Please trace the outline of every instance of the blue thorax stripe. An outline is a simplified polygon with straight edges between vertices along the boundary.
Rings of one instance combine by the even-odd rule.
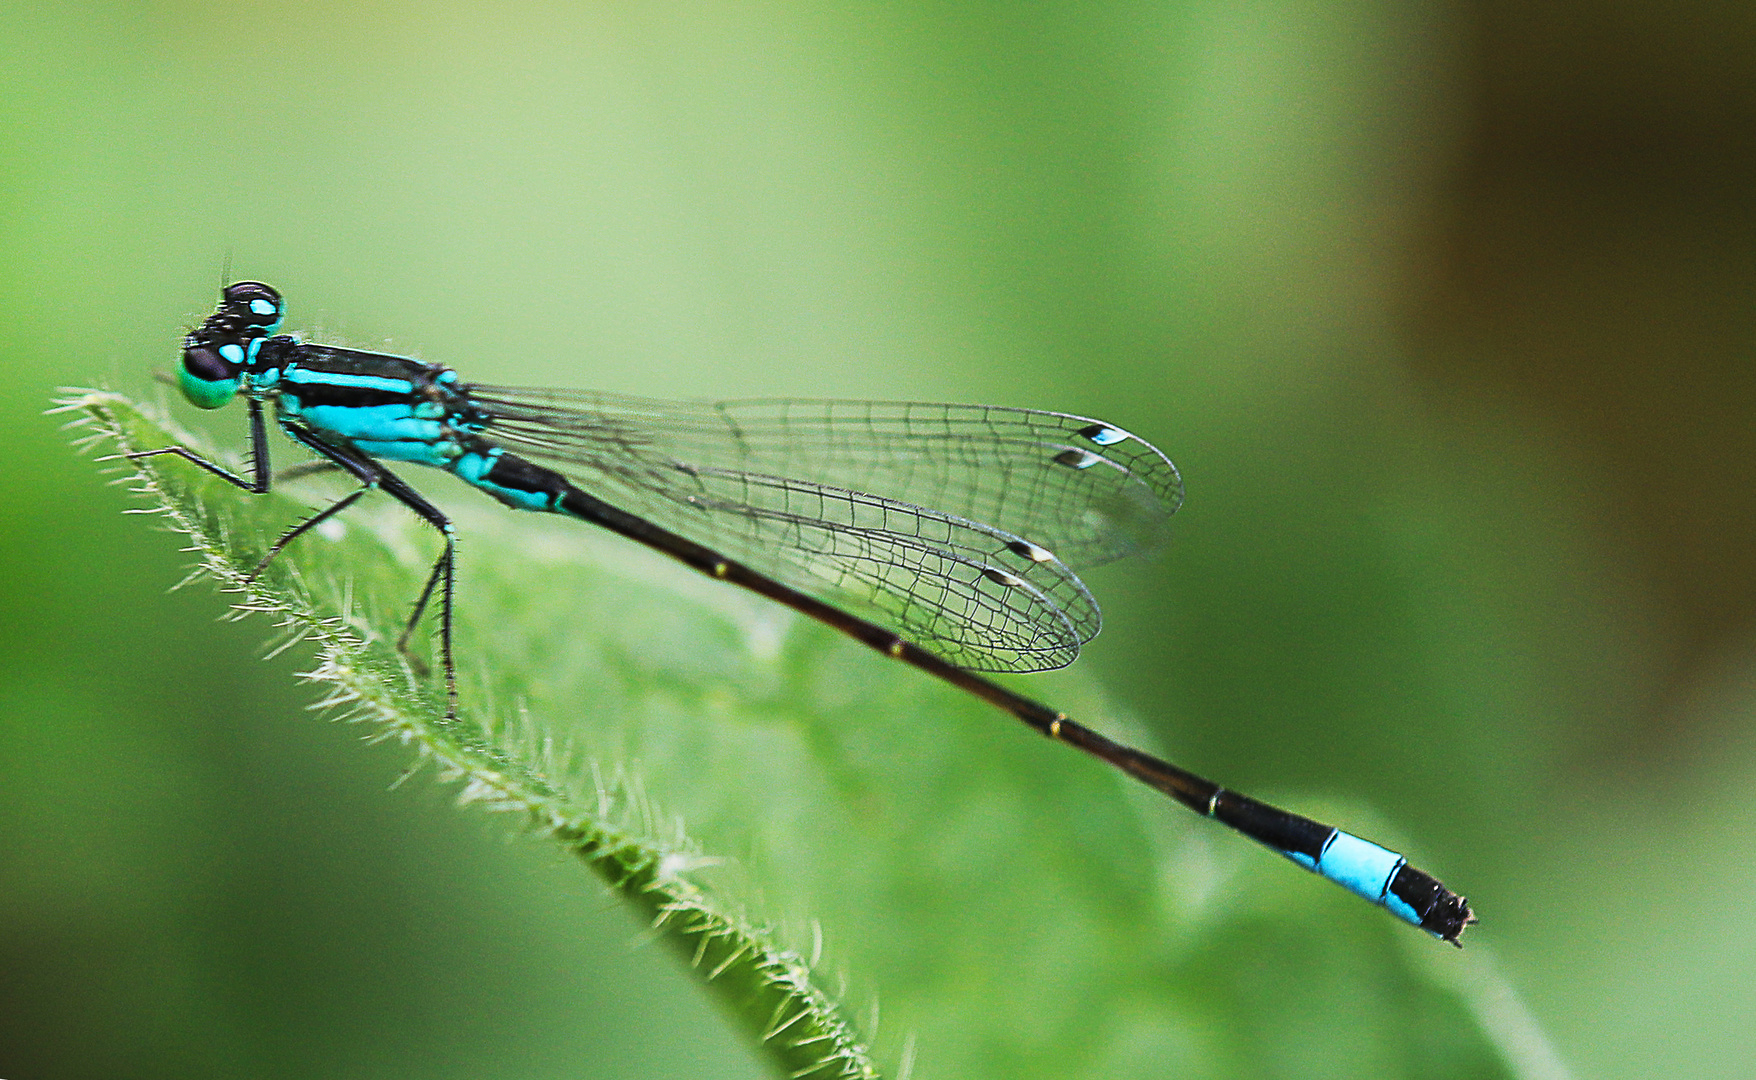
[[[285,375],[285,381],[294,384],[379,391],[404,394],[412,393],[413,386],[409,380],[379,376],[348,374],[316,370],[300,366],[290,366]]]

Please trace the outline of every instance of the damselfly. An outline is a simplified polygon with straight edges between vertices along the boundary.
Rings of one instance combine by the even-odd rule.
[[[256,569],[257,574],[293,540],[378,489],[406,506],[440,533],[442,546],[397,645],[403,653],[436,593],[447,710],[455,716],[458,697],[452,642],[455,547],[451,520],[383,463],[410,462],[445,470],[514,509],[566,515],[608,528],[710,575],[773,599],[1003,709],[1047,737],[1077,747],[1454,945],[1473,917],[1467,901],[1386,848],[1232,791],[1104,736],[975,672],[1029,672],[1064,667],[1099,629],[1099,607],[1074,571],[1151,546],[1182,499],[1182,480],[1156,447],[1111,424],[1066,414],[983,406],[794,400],[676,403],[596,393],[469,384],[445,366],[272,335],[284,317],[283,297],[268,285],[245,281],[224,288],[218,310],[184,340],[179,386],[193,405],[214,410],[241,395],[249,408],[250,471],[242,476],[181,446],[129,453],[130,458],[177,455],[251,493],[266,493],[272,485],[264,406],[286,434],[359,482],[359,487],[278,537]]]

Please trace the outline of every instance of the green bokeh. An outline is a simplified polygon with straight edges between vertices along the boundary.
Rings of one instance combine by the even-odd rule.
[[[1628,493],[1539,406],[1486,392],[1435,406],[1397,320],[1422,282],[1404,271],[1469,139],[1459,75],[1467,22],[1421,5],[700,6],[0,6],[0,408],[13,454],[1,517],[0,1075],[77,1076],[756,1076],[759,1067],[665,953],[628,947],[638,929],[572,864],[469,813],[424,779],[387,793],[407,755],[306,715],[298,652],[257,660],[266,627],[216,623],[225,605],[203,585],[166,596],[185,563],[40,413],[58,385],[103,382],[144,394],[228,272],[277,284],[305,335],[440,358],[482,378],[689,397],[779,394],[994,401],[1103,415],[1158,442],[1185,469],[1191,496],[1166,554],[1092,575],[1109,624],[1082,664],[1184,764],[1248,791],[1371,825],[1470,896],[1485,920],[1473,935],[1582,1075],[1738,1077],[1756,1045],[1738,1003],[1756,990],[1749,879],[1756,857],[1751,661],[1733,649],[1689,706],[1721,720],[1679,752],[1658,733],[1658,779],[1603,749],[1650,709],[1669,630],[1614,513]],[[1236,997],[1235,1010],[1297,1030],[1334,1004],[1312,1000],[1311,944],[1265,931],[1243,976],[1176,992]],[[1175,1030],[1141,1051],[1142,1073],[1200,1039]],[[1366,934],[1377,913],[1336,906],[1337,935]],[[240,417],[183,417],[232,439]],[[1316,1075],[1289,1059],[1262,1065],[1264,1075]]]

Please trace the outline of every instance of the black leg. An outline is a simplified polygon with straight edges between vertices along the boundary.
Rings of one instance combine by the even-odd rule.
[[[453,567],[454,562],[449,543],[446,551],[432,569],[397,643],[397,648],[419,675],[425,676],[428,670],[425,662],[408,650],[408,643],[420,621],[438,583],[443,577],[445,588],[442,598],[441,640],[442,655],[448,674],[448,688],[454,686],[454,679],[450,678],[451,666],[450,650],[451,632],[450,626]]]
[[[250,433],[252,452],[252,478],[247,479],[238,475],[182,446],[169,447],[146,451],[127,452],[123,456],[134,461],[166,454],[176,455],[253,494],[263,494],[270,490],[271,476],[264,419],[260,402],[249,400]]]
[[[451,521],[420,494],[394,474],[384,471],[380,484],[381,489],[402,503],[438,530],[444,541],[444,548],[435,562],[398,643],[398,650],[412,662],[416,660],[408,651],[408,643],[423,615],[436,587],[442,585],[440,592],[440,649],[447,690],[447,719],[455,719],[458,702],[457,682],[453,654],[453,603],[455,588],[455,535]]]
[[[350,506],[372,488],[369,484],[350,493],[323,510],[286,531],[275,541],[245,579],[246,584],[253,583],[279,553],[293,540],[305,532]]]
[[[278,471],[274,476],[275,483],[285,483],[312,475],[337,471],[340,467],[328,460],[312,460],[292,465]]]
[[[288,435],[324,457],[327,464],[350,473],[362,486],[283,533],[272,545],[246,578],[246,582],[253,582],[289,543],[312,528],[350,506],[369,490],[379,486],[386,473],[376,462],[357,453],[329,443],[302,428],[283,422],[282,426]],[[266,462],[266,455],[259,455],[259,460]]]
[[[289,476],[335,468],[351,474],[362,486],[284,533],[271,546],[245,580],[252,583],[288,544],[319,524],[348,508],[369,490],[382,489],[434,527],[444,539],[444,548],[436,561],[396,647],[417,671],[424,673],[425,665],[408,651],[408,642],[441,582],[441,656],[445,673],[448,717],[456,716],[458,695],[454,661],[452,603],[454,596],[455,541],[451,521],[408,484],[373,460],[353,450],[333,444],[304,427],[283,421],[282,426],[289,436],[319,454],[323,461],[289,470]],[[162,455],[176,455],[249,492],[260,495],[270,490],[272,478],[262,403],[250,399],[251,477],[240,476],[182,446],[126,453],[127,459],[136,460]]]
[[[440,595],[440,650],[446,685],[448,718],[456,717],[458,694],[454,661],[452,604],[454,593],[455,539],[451,521],[411,486],[376,461],[330,443],[303,427],[282,423],[288,435],[360,480],[362,487],[284,534],[272,547],[252,576],[263,568],[289,541],[350,505],[368,490],[376,487],[397,500],[435,528],[444,539],[444,548],[436,560],[396,647],[419,673],[426,667],[408,651],[408,644],[438,584],[444,583]]]

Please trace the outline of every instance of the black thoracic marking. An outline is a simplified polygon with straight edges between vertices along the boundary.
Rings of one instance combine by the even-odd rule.
[[[283,392],[286,396],[297,400],[301,407],[337,406],[351,408],[396,404],[407,404],[421,400],[420,396],[409,392],[351,386],[342,386],[316,381],[304,382],[289,382]]]

